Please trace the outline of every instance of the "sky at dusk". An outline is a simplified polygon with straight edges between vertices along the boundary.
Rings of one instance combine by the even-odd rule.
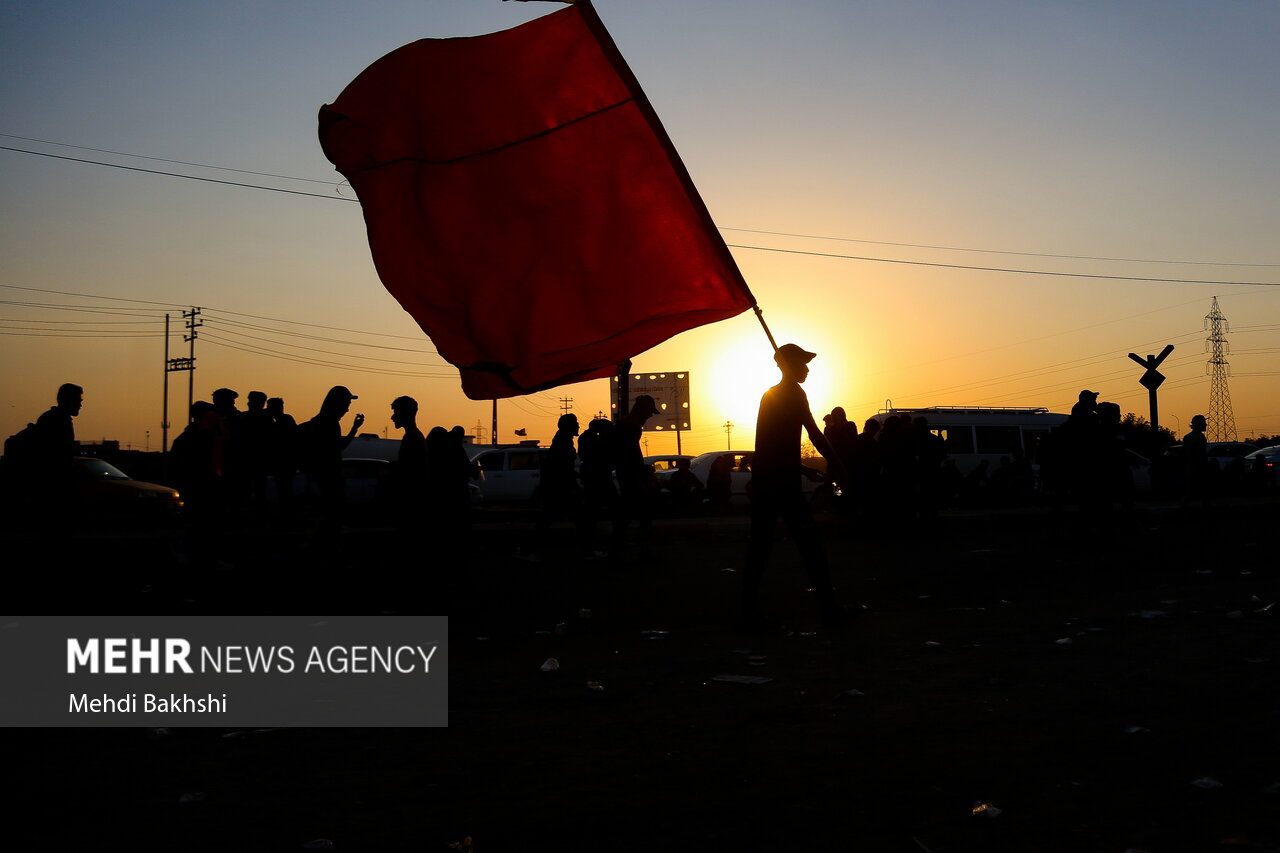
[[[1280,434],[1280,5],[1257,2],[698,2],[598,0],[596,8],[657,111],[778,339],[818,352],[807,388],[816,416],[840,404],[859,422],[885,406],[1042,406],[1066,412],[1084,387],[1145,417],[1148,397],[1129,354],[1176,348],[1162,367],[1161,424],[1179,431],[1210,406],[1204,321],[1215,295],[1230,324],[1231,395],[1238,435]],[[490,428],[490,404],[466,399],[456,374],[376,278],[359,206],[316,142],[316,112],[377,57],[418,38],[480,35],[559,10],[559,4],[464,0],[350,4],[325,0],[192,3],[9,0],[0,10],[0,147],[0,187],[0,435],[10,435],[51,405],[57,385],[73,380],[87,389],[77,437],[160,449],[165,312],[174,315],[173,356],[183,355],[181,311],[202,307],[194,393],[204,399],[219,386],[280,396],[299,421],[314,415],[329,385],[348,384],[371,432],[390,428],[390,399],[408,393],[421,402],[420,423]],[[765,337],[751,313],[681,335],[633,359],[636,372],[689,371],[693,388],[692,429],[681,438],[684,452],[751,446],[758,394],[778,378]],[[596,380],[498,403],[500,438],[510,442],[517,427],[548,443],[564,397],[581,417],[608,410],[608,381]],[[172,374],[170,421],[180,430],[188,375]],[[650,435],[650,453],[675,452],[672,435]],[[207,178],[199,181],[116,168],[101,163]]]

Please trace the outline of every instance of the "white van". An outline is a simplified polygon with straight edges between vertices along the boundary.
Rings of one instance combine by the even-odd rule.
[[[944,438],[947,455],[954,460],[960,473],[965,474],[977,467],[985,459],[993,471],[998,466],[1000,459],[1020,451],[1032,465],[1037,464],[1039,446],[1052,429],[1066,421],[1069,415],[1050,412],[1043,407],[996,408],[936,406],[916,409],[886,409],[872,417],[881,423],[890,418],[908,415],[913,420],[919,416],[927,419],[930,431]]]

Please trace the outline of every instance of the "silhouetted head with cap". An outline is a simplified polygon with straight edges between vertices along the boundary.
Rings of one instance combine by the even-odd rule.
[[[651,395],[641,395],[635,398],[631,411],[631,416],[643,423],[660,411],[654,399]]]
[[[774,359],[782,373],[784,379],[789,379],[798,383],[802,383],[806,380],[809,373],[808,363],[817,355],[803,349],[796,344],[788,343],[778,348],[774,354]]]
[[[222,414],[228,414],[236,412],[235,401],[239,396],[237,392],[228,388],[221,388],[214,391],[211,396],[212,402],[215,410]]]
[[[340,418],[350,410],[350,402],[359,398],[344,386],[334,386],[327,393],[320,410],[321,414]]]

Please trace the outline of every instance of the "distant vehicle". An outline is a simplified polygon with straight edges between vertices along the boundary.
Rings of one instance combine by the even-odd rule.
[[[1216,462],[1219,466],[1223,467],[1233,459],[1246,457],[1257,450],[1257,446],[1250,443],[1242,442],[1226,441],[1228,442],[1208,442],[1206,451],[1211,463]]]
[[[1263,482],[1273,487],[1280,486],[1280,445],[1275,445],[1255,450],[1244,457],[1249,473],[1256,475]]]
[[[680,460],[687,460],[692,461],[695,457],[688,455],[657,455],[644,457],[643,462],[652,468],[654,479],[661,483],[667,479],[677,470]]]
[[[690,469],[708,490],[707,499],[714,501],[710,477],[713,468],[719,460],[724,460],[721,464],[727,466],[730,479],[730,505],[746,505],[749,501],[749,492],[748,485],[752,479],[751,467],[755,451],[727,450],[707,452],[693,458],[690,464]],[[819,485],[817,481],[798,477],[805,495],[811,495]],[[801,462],[821,473],[826,469],[822,466],[825,460],[819,459],[810,464],[807,459]]]
[[[1176,443],[1169,446],[1155,462],[1153,473],[1157,488],[1168,494],[1180,494],[1185,486],[1185,449],[1183,443]],[[1228,466],[1238,459],[1237,467],[1242,468],[1247,465],[1247,456],[1257,450],[1256,446],[1245,442],[1207,442],[1206,453],[1211,470],[1219,473],[1228,472]]]
[[[344,458],[341,464],[343,480],[343,502],[346,509],[367,517],[380,517],[391,510],[391,479],[394,463],[382,458]],[[305,502],[318,496],[305,473],[299,472],[295,475],[293,487],[295,497]],[[480,490],[476,484],[470,483],[469,490],[471,504],[480,503]],[[272,477],[267,486],[267,496],[270,501],[275,502],[275,481]]]
[[[730,504],[744,504],[748,501],[747,486],[751,478],[751,462],[754,455],[753,451],[727,450],[704,453],[693,458],[690,465],[690,469],[708,490],[708,500],[716,500],[712,487],[711,475],[713,467],[719,462],[727,468],[730,479]]]
[[[993,471],[998,466],[1001,458],[1020,451],[1034,467],[1038,464],[1039,449],[1052,430],[1066,421],[1069,415],[1050,412],[1045,407],[1024,407],[1004,408],[936,406],[916,409],[887,409],[873,416],[879,422],[904,415],[927,418],[930,431],[944,438],[945,449],[961,474],[966,474],[979,466],[981,461],[986,460]]]
[[[399,438],[386,438],[370,433],[356,435],[343,450],[342,455],[344,459],[378,459],[390,462],[398,461],[401,442]]]
[[[1249,443],[1228,441],[1226,442],[1207,442],[1206,447],[1206,454],[1211,464],[1221,468],[1234,459],[1246,457],[1259,449],[1254,445]],[[1182,443],[1176,443],[1169,446],[1165,452],[1165,456],[1181,460],[1184,453],[1184,447]]]
[[[349,507],[363,508],[368,507],[383,508],[388,500],[389,479],[392,463],[380,458],[343,458],[341,466],[344,483],[344,503]]]
[[[99,458],[78,456],[73,458],[76,479],[73,500],[97,519],[102,518],[166,522],[176,518],[183,505],[179,492],[167,486],[132,479],[118,468]]]
[[[481,474],[479,488],[485,503],[525,502],[533,500],[534,492],[540,482],[542,458],[550,450],[532,445],[511,446],[469,446],[471,462],[479,466]]]

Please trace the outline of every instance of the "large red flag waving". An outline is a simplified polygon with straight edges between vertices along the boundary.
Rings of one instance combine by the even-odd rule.
[[[468,38],[420,40],[394,51],[367,68],[320,115],[320,138],[325,154],[350,181],[363,206],[373,258],[383,283],[433,341],[440,354],[460,369],[464,392],[472,399],[501,398],[614,373],[617,364],[687,329],[736,315],[753,304],[750,292],[656,116],[591,6],[585,2],[503,32]]]

